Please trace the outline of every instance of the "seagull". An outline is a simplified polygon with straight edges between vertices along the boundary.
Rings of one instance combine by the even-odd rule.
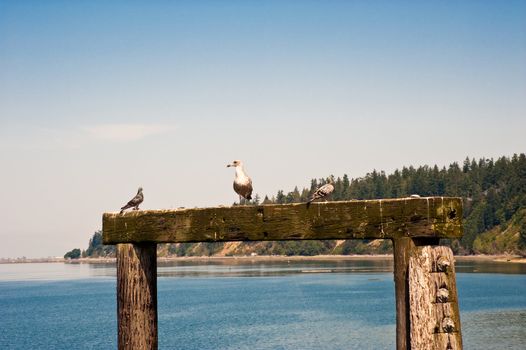
[[[129,201],[126,205],[121,208],[120,214],[122,214],[126,209],[134,207],[133,208],[133,210],[139,210],[139,206],[143,201],[144,200],[143,191],[142,187],[139,187],[136,196]]]
[[[253,190],[251,178],[247,175],[243,167],[243,162],[239,160],[234,160],[232,163],[227,165],[227,167],[235,167],[236,173],[235,178],[233,183],[233,187],[236,193],[239,195],[240,203],[241,204],[243,198],[246,200],[250,200],[252,199],[251,195]]]
[[[334,191],[334,180],[333,176],[329,176],[329,182],[315,190],[314,192],[308,200],[307,203],[307,207],[309,207],[311,202],[318,199],[326,197]]]

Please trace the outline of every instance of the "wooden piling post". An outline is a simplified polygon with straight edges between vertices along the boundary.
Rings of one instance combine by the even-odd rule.
[[[118,326],[118,350],[134,350],[139,349],[144,350],[157,349],[158,343],[157,325],[158,321],[157,314],[157,280],[156,243],[117,244],[117,304]]]
[[[410,340],[409,309],[409,292],[407,278],[409,260],[411,252],[415,247],[415,245],[412,239],[407,237],[393,239],[394,267],[395,295],[396,309],[396,350],[404,350],[409,349]]]
[[[428,262],[419,262],[427,253],[425,246],[437,245],[440,238],[462,238],[462,199],[449,197],[420,197],[412,198],[386,199],[313,203],[309,208],[303,203],[280,205],[243,206],[166,210],[132,211],[124,214],[110,213],[103,214],[103,244],[117,244],[118,349],[157,349],[156,243],[298,240],[357,239],[392,239],[394,248],[394,272],[396,303],[397,350],[418,349],[461,349],[460,324],[456,294],[453,257],[443,252],[432,262],[433,269],[419,275],[439,274],[437,278],[409,283],[410,277],[416,266],[423,266]],[[434,324],[432,335],[419,333],[422,321],[417,317],[433,308],[433,315],[425,327],[426,333],[430,329],[427,325]],[[417,299],[422,294],[429,294],[426,299]],[[412,260],[413,270],[409,269]]]
[[[397,337],[396,342],[397,346],[397,350],[415,349],[411,347],[411,333],[410,312],[411,314],[409,275],[409,266],[410,260],[418,250],[417,246],[438,245],[440,239],[427,237],[417,237],[413,238],[407,237],[397,237],[393,239],[394,267],[395,293],[396,309],[396,331]]]
[[[409,284],[410,326],[410,349],[451,350],[458,350],[462,349],[461,329],[454,266],[454,257],[450,248],[443,246],[425,246],[415,248],[409,260],[408,280]]]

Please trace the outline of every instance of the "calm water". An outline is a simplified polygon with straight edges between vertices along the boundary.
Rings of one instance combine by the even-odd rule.
[[[394,287],[391,261],[358,261],[256,262],[229,261],[159,263],[158,297],[159,305],[159,346],[163,349],[395,349]],[[116,343],[115,266],[110,264],[58,264],[22,264],[0,265],[0,349],[115,349]],[[526,339],[526,264],[471,262],[457,262],[457,277],[465,349],[523,349]]]

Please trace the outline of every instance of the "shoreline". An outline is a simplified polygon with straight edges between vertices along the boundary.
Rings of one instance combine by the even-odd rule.
[[[386,255],[327,255],[305,256],[267,256],[263,255],[249,256],[207,256],[161,257],[157,258],[158,262],[185,261],[257,261],[324,261],[347,260],[393,260],[391,253]],[[84,258],[74,259],[52,258],[41,258],[31,259],[26,258],[22,259],[0,259],[0,264],[48,263],[84,264],[115,263],[116,258]],[[489,261],[507,263],[526,263],[526,258],[515,255],[503,255],[455,255],[456,261]]]

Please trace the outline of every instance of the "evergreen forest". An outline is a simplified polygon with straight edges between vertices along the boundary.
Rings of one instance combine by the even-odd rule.
[[[458,240],[440,242],[451,246],[456,254],[511,254],[526,255],[526,155],[522,153],[509,157],[473,159],[468,157],[461,164],[455,162],[446,167],[424,165],[417,168],[411,166],[396,170],[390,174],[375,170],[359,178],[350,178],[345,174],[335,177],[334,191],[328,200],[374,199],[406,197],[415,194],[422,196],[455,196],[462,197],[464,206],[464,237]],[[261,255],[290,255],[355,254],[389,254],[392,248],[389,240],[361,241],[357,240],[337,241],[238,242],[218,243],[163,244],[158,246],[159,256],[206,256],[219,255],[227,256],[256,254]],[[280,190],[274,195],[261,197],[256,194],[250,204],[279,204],[305,202],[314,190],[328,181],[329,173],[327,178],[312,179],[308,187],[296,187],[290,191]],[[103,246],[101,232],[97,231],[90,240],[88,248],[81,253],[81,257],[101,257],[114,256],[115,247]]]

